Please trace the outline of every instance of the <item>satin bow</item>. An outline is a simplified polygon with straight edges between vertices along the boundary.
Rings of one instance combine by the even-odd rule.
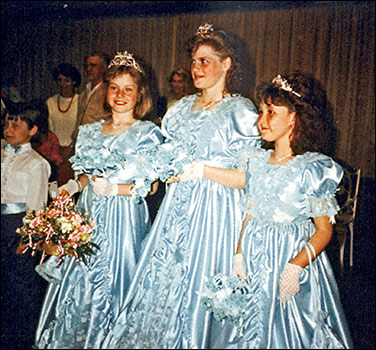
[[[9,144],[5,144],[5,149],[13,149],[15,152],[16,154],[21,148],[21,146],[17,146]]]

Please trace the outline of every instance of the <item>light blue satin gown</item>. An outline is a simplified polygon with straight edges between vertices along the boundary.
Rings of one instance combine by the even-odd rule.
[[[309,265],[304,269],[300,279],[300,292],[286,303],[282,303],[279,296],[279,281],[286,264],[298,254],[305,247],[308,240],[315,232],[315,227],[310,218],[327,215],[333,221],[338,209],[335,193],[343,175],[343,169],[329,157],[319,153],[309,152],[296,156],[284,165],[267,164],[272,150],[259,149],[247,154],[249,158],[246,173],[246,199],[244,209],[252,202],[253,208],[249,211],[253,217],[248,221],[243,231],[241,244],[249,285],[248,304],[243,334],[233,332],[233,328],[229,328],[230,332],[223,332],[221,337],[213,342],[213,348],[258,349],[313,349],[336,348],[352,348],[352,342],[340,300],[339,292],[332,269],[325,250]]]
[[[58,268],[54,256],[38,271],[50,282],[41,313],[35,341],[36,348],[63,349],[76,349],[80,348],[93,349],[101,348],[102,342],[120,311],[135,271],[141,248],[142,241],[150,229],[150,222],[148,209],[144,197],[133,198],[128,196],[101,196],[94,193],[92,179],[80,195],[77,207],[82,211],[88,211],[96,224],[93,234],[93,240],[101,249],[95,249],[96,254],[91,256],[87,267],[83,262],[77,263],[73,257],[64,257],[64,261]],[[142,165],[154,147],[164,140],[159,128],[153,123],[146,121],[137,121],[120,135],[102,135],[102,121],[80,127],[75,154],[71,160],[76,175],[83,173],[105,177],[112,183],[126,184],[144,176],[148,178],[148,173],[140,173]]]
[[[180,182],[169,185],[149,235],[133,281],[125,305],[105,343],[105,348],[150,348],[181,349],[208,348],[213,318],[205,309],[198,294],[204,283],[204,277],[219,272],[229,273],[242,222],[242,213],[239,207],[239,202],[244,190],[232,189],[203,178],[197,178],[187,182]],[[179,169],[179,165],[193,160],[214,166],[226,168],[235,168],[239,160],[238,156],[244,147],[260,147],[260,139],[256,123],[258,115],[252,101],[240,96],[227,96],[213,110],[207,111],[201,110],[191,111],[197,95],[191,95],[180,100],[169,109],[162,121],[162,131],[166,139],[164,146],[176,157],[173,165],[167,161],[175,169]],[[156,162],[162,174],[164,167],[162,163],[168,158],[162,147]]]

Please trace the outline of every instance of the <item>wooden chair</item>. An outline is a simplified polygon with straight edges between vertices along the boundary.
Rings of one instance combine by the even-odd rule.
[[[354,229],[354,223],[356,215],[356,209],[359,189],[361,169],[354,169],[347,167],[343,167],[344,171],[344,175],[340,185],[339,190],[336,194],[336,197],[340,207],[340,209],[336,217],[335,231],[340,245],[340,257],[341,271],[344,266],[344,253],[348,232],[350,233],[350,241],[349,264],[351,268],[353,265],[353,251]]]

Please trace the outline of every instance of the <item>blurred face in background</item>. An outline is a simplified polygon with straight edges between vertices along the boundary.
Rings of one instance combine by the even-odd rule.
[[[64,76],[63,74],[59,74],[57,78],[57,83],[59,88],[60,94],[64,97],[71,97],[74,95],[74,91],[76,82],[72,81],[73,80],[69,77]]]
[[[184,77],[178,74],[174,74],[171,81],[171,85],[176,96],[179,96],[184,94],[185,92],[185,81]]]
[[[88,80],[92,83],[92,88],[102,81],[103,79],[104,74],[106,70],[106,66],[99,56],[93,56],[88,58],[86,67],[87,69],[87,76]]]

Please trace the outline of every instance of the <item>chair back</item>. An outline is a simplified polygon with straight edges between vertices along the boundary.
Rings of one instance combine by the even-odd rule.
[[[336,216],[335,232],[340,245],[340,259],[341,269],[343,269],[344,265],[343,261],[345,244],[349,230],[350,232],[350,267],[353,267],[353,247],[354,225],[359,189],[361,174],[361,169],[355,169],[348,167],[343,167],[344,174],[337,193],[336,194],[336,198],[340,207],[340,209]]]

